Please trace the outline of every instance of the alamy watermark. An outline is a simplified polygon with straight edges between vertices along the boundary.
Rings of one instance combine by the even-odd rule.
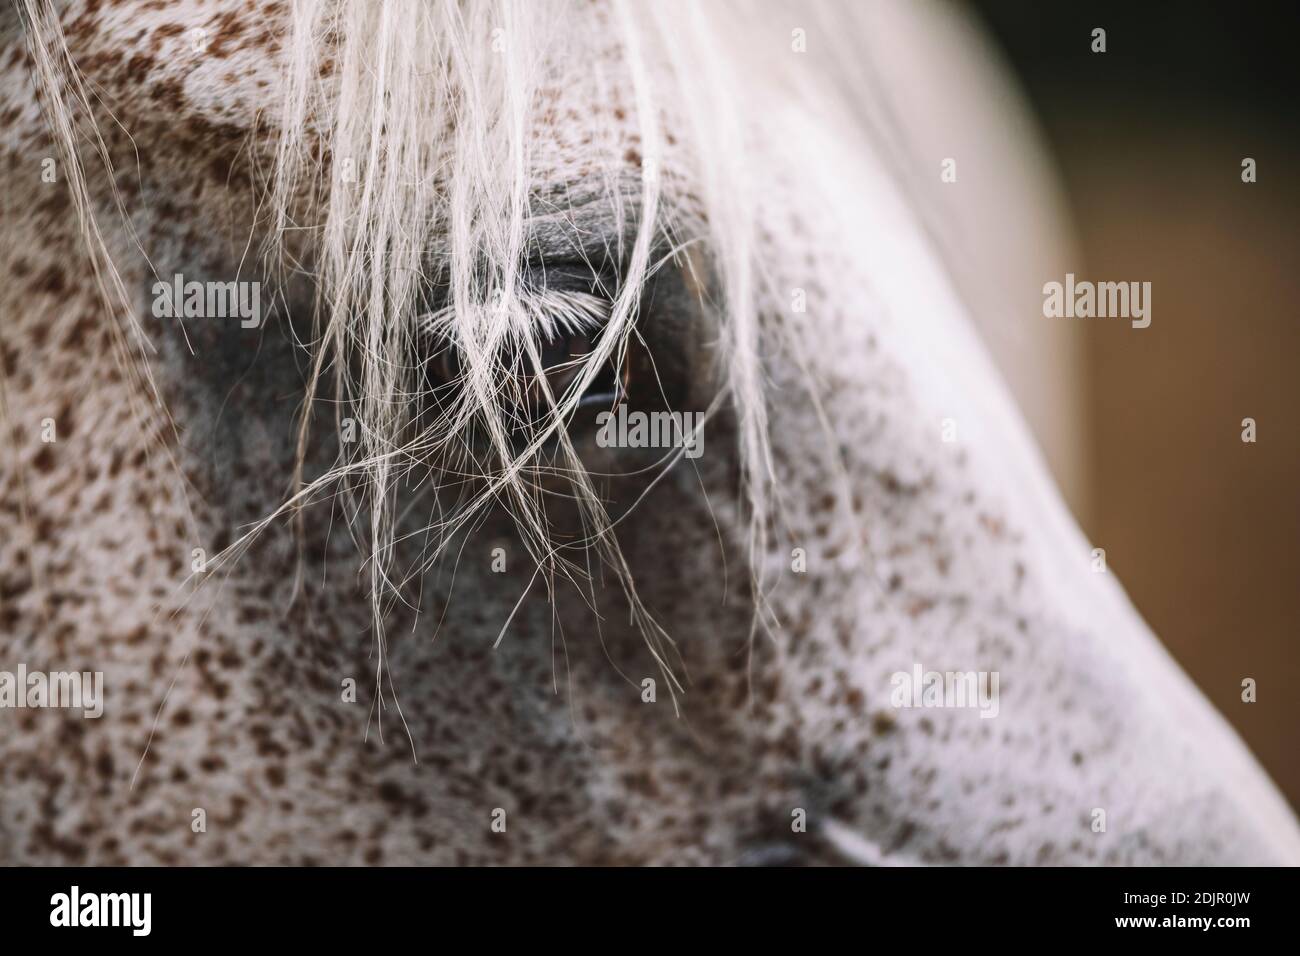
[[[134,936],[148,936],[151,931],[151,893],[133,893],[82,892],[78,885],[73,885],[68,893],[56,893],[51,898],[50,925],[56,927],[130,927]]]
[[[154,283],[152,290],[154,295],[153,314],[159,318],[238,318],[242,328],[259,328],[262,322],[260,298],[260,283],[256,281],[202,282],[194,280],[186,282],[182,274],[176,273],[171,282],[159,281]]]
[[[685,458],[696,459],[703,453],[703,413],[670,411],[647,413],[643,411],[629,411],[625,404],[620,404],[616,412],[603,411],[597,415],[598,430],[596,440],[598,447],[655,448],[684,447]]]
[[[981,718],[992,718],[998,716],[1000,672],[971,671],[949,672],[923,671],[921,663],[915,663],[911,672],[897,671],[891,677],[891,705],[896,708],[978,708]]]
[[[1093,318],[1129,318],[1133,328],[1147,328],[1151,323],[1151,282],[1106,282],[1076,281],[1073,273],[1067,273],[1065,283],[1050,281],[1043,285],[1043,313],[1044,317]]]
[[[103,714],[103,672],[29,671],[25,664],[19,664],[15,672],[0,670],[0,709],[51,708],[82,709],[84,718],[98,719]]]

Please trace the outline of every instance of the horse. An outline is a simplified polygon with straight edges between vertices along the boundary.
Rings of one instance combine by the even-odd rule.
[[[65,706],[21,681],[0,713],[0,857],[5,863],[784,865],[1280,864],[1300,862],[1300,831],[1288,806],[1241,741],[1168,656],[1073,521],[945,263],[939,227],[908,180],[907,136],[924,118],[885,106],[903,79],[870,5],[410,0],[24,0],[0,17],[5,216],[0,401],[7,447],[0,469],[0,672],[102,676],[102,714]]]

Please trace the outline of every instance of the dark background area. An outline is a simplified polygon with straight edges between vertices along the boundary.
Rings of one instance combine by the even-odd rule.
[[[1295,218],[1300,211],[1300,128],[1296,114],[1300,7],[1291,3],[1068,3],[988,0],[973,4],[1016,75],[1043,130],[1064,186],[1082,257],[1073,271],[1082,279],[1152,282],[1152,327],[1138,331],[1121,321],[1084,324],[1086,511],[1078,516],[1148,622],[1212,701],[1234,724],[1293,803],[1300,807],[1300,441],[1300,245]],[[1246,156],[1257,160],[1257,183],[1243,184],[1240,165]],[[1257,680],[1258,703],[1241,702],[1241,680]],[[1257,443],[1241,442],[1241,419],[1257,420]],[[1106,29],[1107,53],[1092,53],[1092,29]]]

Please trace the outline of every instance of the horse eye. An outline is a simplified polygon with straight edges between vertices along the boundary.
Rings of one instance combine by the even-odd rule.
[[[552,393],[558,398],[580,374],[582,361],[592,351],[592,341],[587,335],[580,333],[562,333],[539,343],[540,361]],[[521,370],[521,378],[525,381],[535,381],[535,372],[530,366]],[[525,357],[525,363],[531,365]],[[537,397],[541,398],[540,390]]]
[[[582,332],[559,332],[538,342],[540,364],[551,394],[558,402],[584,371],[584,361],[593,350],[601,332],[597,331],[589,334]],[[513,381],[505,387],[509,399],[532,420],[540,417],[550,406],[532,358],[522,348],[510,361]],[[437,405],[451,397],[460,386],[464,366],[461,354],[453,344],[443,342],[435,353],[422,363],[425,392]],[[579,400],[579,407],[612,406],[623,393],[628,375],[616,365],[616,356],[605,363]]]
[[[547,388],[557,402],[566,394],[585,371],[587,358],[595,348],[600,332],[589,333],[580,332],[560,332],[538,343],[540,362]],[[516,368],[516,402],[527,410],[530,418],[540,417],[550,407],[541,380],[530,357],[521,353]],[[605,363],[579,400],[579,408],[601,404],[611,405],[619,398],[622,377],[614,365],[616,358]]]
[[[542,344],[542,362],[553,395],[558,398],[568,390],[584,369],[586,357],[593,351],[599,336],[599,332],[589,335],[581,332],[563,334]],[[604,405],[611,406],[621,397],[626,383],[626,372],[617,367],[618,357],[614,356],[605,362],[595,378],[587,387],[579,401],[579,407]]]
[[[591,340],[584,334],[580,333],[564,334],[543,341],[540,348],[542,364],[549,374],[553,370],[559,370],[562,366],[570,365],[590,352],[592,345]]]
[[[458,349],[450,343],[442,342],[437,350],[431,355],[427,355],[420,363],[420,371],[422,380],[421,394],[437,405],[449,398],[459,383],[462,370],[462,363]]]

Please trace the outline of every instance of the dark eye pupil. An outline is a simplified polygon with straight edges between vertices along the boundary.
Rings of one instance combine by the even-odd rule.
[[[540,357],[549,388],[557,400],[565,393],[582,372],[582,359],[592,351],[593,343],[590,337],[581,333],[563,333],[555,338],[542,342],[540,348]],[[530,368],[522,377],[529,403],[540,408],[545,402],[535,375]],[[582,400],[585,404],[595,395],[610,392],[609,381],[611,376],[601,374],[587,391]]]
[[[540,349],[542,366],[549,375],[558,370],[565,371],[561,367],[570,365],[590,352],[592,344],[588,337],[580,333],[569,334],[563,332],[557,337],[543,342]]]

